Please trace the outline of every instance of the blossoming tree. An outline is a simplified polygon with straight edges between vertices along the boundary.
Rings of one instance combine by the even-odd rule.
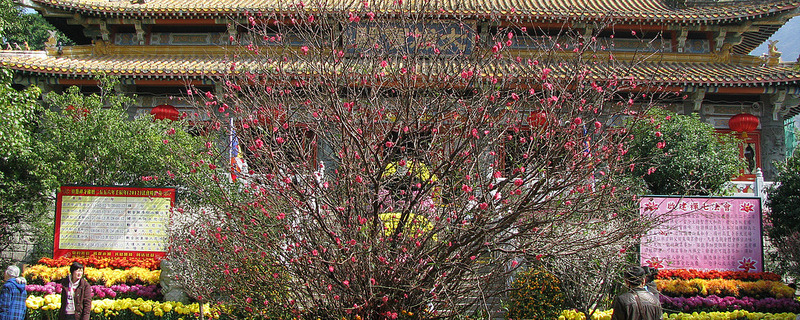
[[[630,137],[613,123],[653,104],[661,89],[649,86],[646,74],[631,75],[641,56],[629,53],[625,62],[614,57],[606,43],[591,35],[563,29],[558,34],[528,27],[522,22],[484,23],[441,13],[434,1],[428,4],[395,2],[394,6],[375,8],[367,0],[349,8],[333,8],[321,3],[298,3],[273,12],[253,12],[229,28],[239,51],[232,52],[225,70],[214,77],[218,87],[189,87],[186,97],[209,118],[208,153],[219,155],[221,163],[196,162],[193,179],[217,181],[214,188],[202,187],[197,192],[206,200],[203,206],[178,208],[185,220],[173,229],[170,258],[177,277],[194,297],[221,302],[233,313],[284,317],[279,312],[335,318],[444,317],[471,311],[489,311],[494,298],[503,294],[508,276],[523,262],[556,255],[567,255],[598,247],[610,247],[624,253],[650,223],[630,208],[634,197],[623,181],[634,165],[624,157]],[[237,164],[234,182],[228,176],[228,155],[246,162],[244,170]],[[607,24],[597,24],[592,30],[602,31]]]

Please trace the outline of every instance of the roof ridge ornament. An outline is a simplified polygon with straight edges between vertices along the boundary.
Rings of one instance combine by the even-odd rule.
[[[781,57],[782,53],[777,49],[777,44],[780,40],[768,40],[768,52],[764,54],[761,58],[765,61],[766,65],[770,66],[774,66],[778,65],[781,61]]]

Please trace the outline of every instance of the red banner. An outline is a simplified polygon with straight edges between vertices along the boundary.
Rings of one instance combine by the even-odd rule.
[[[65,256],[80,256],[156,258],[165,256],[167,244],[167,228],[172,208],[175,202],[175,188],[98,187],[92,186],[62,186],[57,196],[55,227],[54,258]]]

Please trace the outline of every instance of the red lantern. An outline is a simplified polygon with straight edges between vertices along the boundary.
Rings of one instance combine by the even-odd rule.
[[[528,124],[532,127],[539,127],[544,126],[547,122],[547,116],[544,112],[538,111],[536,112],[531,112],[528,117],[527,120]]]
[[[85,108],[80,108],[72,106],[74,105],[70,105],[65,108],[67,112],[71,114],[73,118],[77,120],[82,118],[86,116],[90,113],[89,109]]]
[[[154,115],[154,119],[158,120],[167,119],[174,121],[178,121],[180,113],[177,108],[171,105],[158,105],[151,110],[150,114]]]
[[[745,113],[740,113],[730,118],[728,123],[731,130],[742,133],[743,138],[747,138],[747,132],[751,132],[755,131],[759,124],[759,119],[755,116],[751,114]]]

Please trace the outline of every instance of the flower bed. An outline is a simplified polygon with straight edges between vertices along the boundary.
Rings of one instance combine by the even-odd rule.
[[[698,295],[703,296],[708,296],[712,295],[723,296],[765,298],[794,298],[794,290],[781,282],[764,280],[752,281],[717,279],[692,279],[690,280],[657,280],[658,289],[661,293],[670,296],[681,296],[686,297]]]
[[[668,279],[681,279],[685,280],[698,279],[717,279],[738,280],[755,281],[759,280],[780,281],[781,277],[775,273],[767,272],[753,272],[753,273],[741,271],[718,271],[714,270],[708,271],[704,271],[680,269],[673,269],[669,270],[660,270],[656,278],[661,280]]]
[[[92,285],[91,288],[94,296],[102,299],[107,297],[114,298],[122,298],[126,297],[131,298],[143,297],[142,298],[154,299],[158,298],[161,294],[160,288],[156,285],[133,285],[121,284],[108,287],[101,285]],[[60,292],[62,287],[60,283],[50,282],[44,285],[29,285],[25,287],[29,294],[42,294],[40,295],[55,294]]]
[[[37,263],[51,267],[59,267],[68,266],[76,261],[87,267],[92,267],[98,269],[110,268],[115,269],[128,269],[133,267],[137,267],[152,270],[158,270],[160,267],[160,260],[156,259],[142,258],[100,258],[93,256],[88,257],[73,257],[69,258],[65,257],[53,258],[41,258]]]
[[[132,319],[163,320],[197,320],[200,315],[200,307],[197,303],[188,305],[176,302],[163,302],[159,285],[160,275],[160,261],[152,259],[143,259],[121,258],[117,259],[88,257],[89,258],[64,258],[52,259],[44,258],[39,260],[39,264],[26,268],[23,274],[30,283],[26,288],[29,294],[26,303],[28,310],[27,320],[56,320],[61,302],[61,285],[57,282],[69,274],[69,265],[76,260],[85,266],[85,277],[91,285],[93,295],[91,320],[128,320]],[[206,318],[218,318],[220,313],[204,304],[203,311]]]
[[[794,320],[797,316],[793,313],[770,313],[752,312],[741,310],[737,311],[727,312],[709,312],[677,313],[668,314],[663,320],[738,320],[742,319],[753,320]]]
[[[780,277],[772,272],[750,273],[736,271],[661,270],[657,277],[656,283],[661,294],[661,302],[666,314],[665,320],[711,320],[746,319],[750,320],[769,319],[779,319],[794,320],[800,309],[800,302],[795,298],[793,289],[780,281]]]
[[[794,299],[788,298],[783,298],[777,299],[773,298],[757,299],[749,297],[736,298],[731,296],[725,297],[720,297],[712,295],[707,297],[693,296],[695,297],[673,297],[663,296],[661,299],[662,307],[666,309],[672,309],[686,312],[695,311],[728,311],[743,310],[755,312],[789,312],[796,313],[800,312],[800,302]]]
[[[753,320],[794,320],[796,316],[794,313],[772,313],[752,312],[740,310],[729,312],[702,312],[665,314],[664,320],[738,320],[742,319]],[[557,320],[586,320],[585,314],[572,310],[564,310]],[[612,313],[610,309],[605,311],[597,311],[592,315],[591,320],[610,320]]]
[[[92,319],[139,319],[143,317],[147,319],[177,319],[178,317],[189,318],[199,317],[200,307],[197,303],[186,305],[179,302],[164,302],[140,299],[104,299],[92,301]],[[30,296],[26,301],[30,319],[56,319],[60,307],[61,299],[60,293],[43,296]],[[203,307],[204,316],[208,318],[218,318],[218,314],[206,303]]]
[[[111,286],[117,284],[135,284],[154,285],[159,283],[161,270],[153,270],[137,267],[132,267],[126,270],[106,268],[100,269],[89,267],[85,267],[84,273],[87,280],[93,283],[103,282],[107,286]],[[46,265],[35,265],[29,267],[24,271],[23,276],[31,282],[39,281],[43,283],[47,283],[60,280],[69,274],[69,266],[57,267],[50,267]]]

